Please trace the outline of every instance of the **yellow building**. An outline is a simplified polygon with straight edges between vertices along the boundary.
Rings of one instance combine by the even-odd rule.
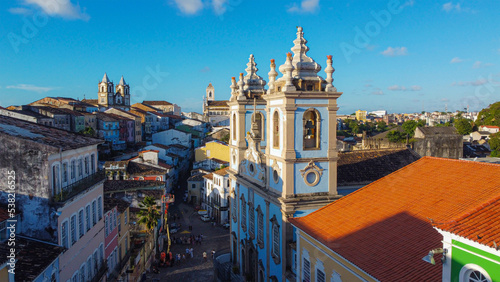
[[[359,110],[358,110],[354,113],[356,114],[356,118],[359,122],[360,121],[366,122],[367,111]]]
[[[195,149],[195,162],[202,161],[208,159],[216,159],[221,160],[226,162],[230,162],[230,158],[229,149],[228,145],[222,142],[217,141],[206,142],[205,146]]]

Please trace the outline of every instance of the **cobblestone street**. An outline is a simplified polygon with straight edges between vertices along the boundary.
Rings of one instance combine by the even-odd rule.
[[[174,206],[169,207],[170,215],[176,215],[180,218],[175,221],[169,219],[169,224],[176,222],[182,225],[179,231],[175,234],[171,234],[171,238],[179,238],[183,236],[187,237],[192,235],[196,236],[202,234],[204,239],[201,244],[173,244],[171,247],[172,254],[186,255],[186,259],[172,266],[163,267],[159,267],[160,274],[150,274],[147,281],[151,281],[154,279],[161,281],[180,281],[184,282],[197,281],[212,281],[214,273],[212,254],[212,249],[219,253],[224,253],[229,252],[229,230],[221,226],[214,226],[209,222],[203,222],[198,214],[193,207],[185,203],[178,203],[180,199],[179,197]],[[193,248],[193,259],[186,253],[186,248]],[[203,260],[203,252],[207,252],[207,259]],[[192,226],[192,231],[188,230],[190,225]]]

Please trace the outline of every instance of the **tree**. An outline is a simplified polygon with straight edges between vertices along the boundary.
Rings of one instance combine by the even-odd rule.
[[[415,130],[418,125],[418,124],[416,121],[412,120],[408,120],[402,124],[402,127],[404,131],[404,133],[408,134],[411,137],[413,137]]]
[[[85,135],[92,136],[92,137],[95,136],[95,130],[91,127],[87,127],[81,132]]]
[[[229,143],[230,134],[229,133],[221,137],[221,141],[227,143]]]
[[[382,132],[387,130],[387,124],[383,121],[378,121],[376,125],[377,129],[377,131]]]
[[[489,146],[492,151],[491,153],[491,157],[500,157],[500,133],[497,133],[490,135],[490,139],[488,141]]]
[[[496,103],[490,105],[486,108],[482,110],[481,111],[478,115],[478,117],[476,121],[476,125],[487,125],[500,126],[500,102],[496,102]]]
[[[148,232],[152,231],[153,228],[156,227],[161,216],[159,209],[159,206],[156,205],[156,201],[154,197],[150,196],[146,196],[143,201],[139,203],[140,212],[138,212],[139,220],[138,222],[145,225]]]
[[[455,128],[456,128],[458,133],[462,135],[466,135],[470,134],[473,130],[473,128],[472,121],[468,119],[463,118],[459,118],[454,124]]]
[[[387,137],[390,142],[397,143],[401,143],[405,142],[406,138],[406,134],[397,130],[392,130],[394,131],[390,131],[387,135]]]

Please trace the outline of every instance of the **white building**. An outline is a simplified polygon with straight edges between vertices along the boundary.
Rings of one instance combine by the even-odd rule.
[[[228,211],[229,201],[229,190],[230,184],[229,177],[228,168],[224,168],[203,176],[204,180],[204,188],[202,194],[202,207],[208,211],[208,215],[214,218],[216,222],[220,224],[224,224],[228,223],[229,219]]]

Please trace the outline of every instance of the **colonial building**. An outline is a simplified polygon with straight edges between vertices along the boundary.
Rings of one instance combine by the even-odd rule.
[[[106,73],[105,73],[102,80],[98,85],[98,100],[99,110],[103,111],[109,108],[118,108],[127,111],[130,109],[130,88],[122,76],[120,81],[118,85],[114,86],[113,82],[110,81]]]
[[[224,100],[215,100],[215,90],[212,84],[210,82],[206,90],[206,97],[204,98],[203,109],[203,113],[206,120],[213,124],[222,125],[228,125],[226,124],[220,124],[228,121],[229,110],[228,101]]]
[[[250,55],[246,70],[247,74],[240,73],[238,82],[233,76],[231,97],[228,103],[230,108],[230,163],[229,176],[230,180],[231,248],[231,259],[242,275],[254,281],[295,281],[295,242],[294,231],[288,220],[289,217],[306,215],[340,197],[337,192],[337,159],[336,140],[337,100],[341,94],[332,84],[333,78],[332,56],[327,56],[326,79],[318,75],[322,67],[306,54],[309,49],[303,36],[302,28],[298,27],[297,36],[291,49],[294,54],[288,53],[284,64],[278,70],[284,75],[278,79],[274,60],[271,60],[269,76],[269,90],[264,89],[266,82],[258,74],[254,56]]]

